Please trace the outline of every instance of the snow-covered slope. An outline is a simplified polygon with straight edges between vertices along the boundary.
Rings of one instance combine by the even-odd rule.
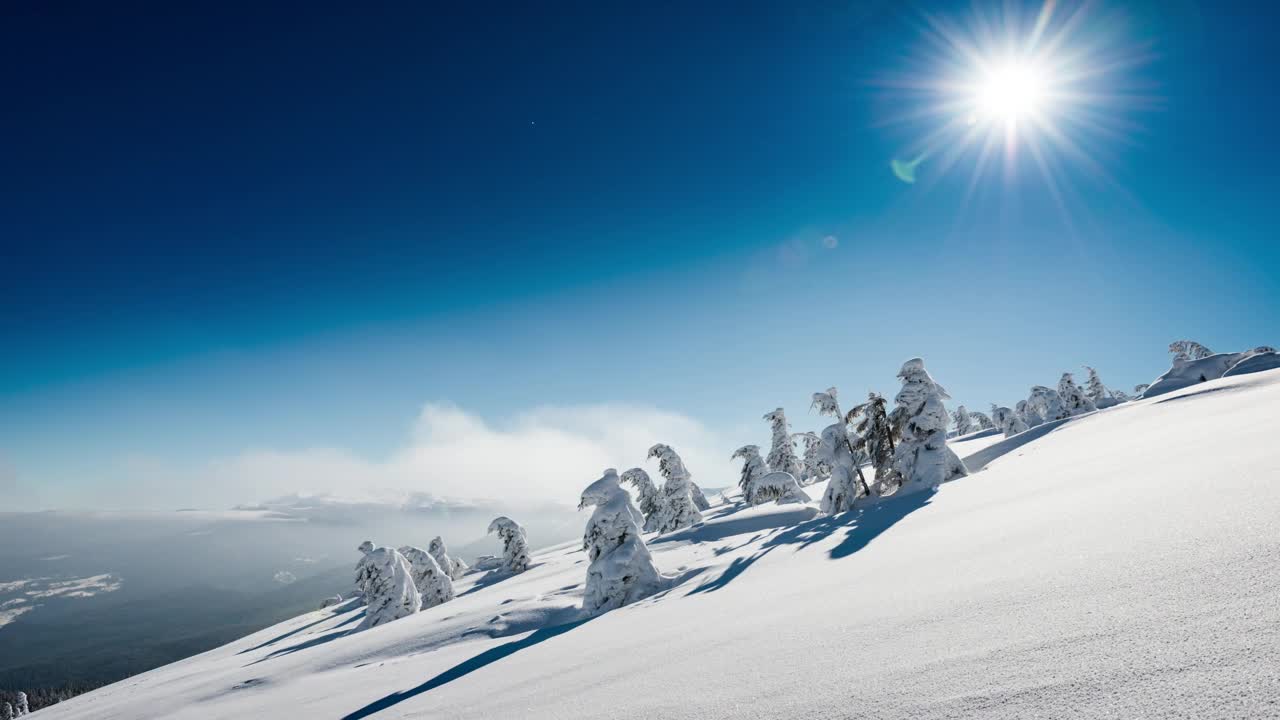
[[[666,590],[640,602],[588,620],[578,610],[588,562],[575,543],[534,554],[532,569],[516,577],[473,574],[457,583],[458,599],[414,616],[355,634],[362,610],[348,605],[310,613],[220,648],[42,710],[41,718],[636,718],[1273,717],[1280,713],[1280,523],[1280,369],[1206,383],[1034,429],[1011,439],[974,438],[955,447],[985,469],[930,492],[900,498],[856,514],[816,519],[813,506],[712,507],[704,524],[649,542],[656,563],[671,579]]]

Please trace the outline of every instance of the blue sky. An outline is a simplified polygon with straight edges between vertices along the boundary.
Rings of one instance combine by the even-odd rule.
[[[1134,62],[1107,79],[1146,98],[1105,111],[1123,132],[1077,137],[1108,180],[1061,156],[1058,179],[1072,190],[1063,213],[1032,167],[981,177],[971,195],[972,158],[908,186],[889,173],[889,160],[910,150],[920,123],[897,122],[904,101],[881,81],[892,74],[925,73],[923,19],[931,14],[964,23],[991,8],[964,4],[749,4],[729,13],[713,7],[573,4],[547,9],[394,8],[221,6],[199,10],[157,3],[149,7],[7,8],[0,28],[4,89],[0,288],[0,497],[27,508],[136,503],[129,475],[139,459],[183,469],[257,449],[339,448],[379,459],[402,448],[424,403],[451,403],[498,426],[532,407],[599,405],[655,406],[721,430],[733,444],[766,441],[759,414],[784,405],[799,430],[819,427],[806,412],[808,395],[835,383],[850,399],[873,389],[893,393],[898,364],[914,354],[969,408],[1012,402],[1086,363],[1125,390],[1164,371],[1167,342],[1185,336],[1226,351],[1277,341],[1280,264],[1274,209],[1277,50],[1266,31],[1277,19],[1250,4],[1098,6],[1088,19]]]

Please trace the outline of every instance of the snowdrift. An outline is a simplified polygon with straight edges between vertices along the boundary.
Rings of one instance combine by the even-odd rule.
[[[1196,360],[1175,360],[1171,368],[1152,382],[1141,397],[1150,398],[1200,383],[1224,377],[1251,373],[1280,367],[1280,356],[1274,351],[1259,349],[1236,353],[1218,353]]]
[[[658,538],[646,535],[656,565],[674,582],[660,593],[608,613],[589,617],[580,610],[588,560],[577,542],[536,552],[526,573],[469,573],[456,584],[457,599],[368,631],[353,633],[364,611],[353,602],[305,615],[222,647],[42,710],[41,718],[575,718],[805,718],[1274,717],[1280,698],[1280,448],[1275,443],[1280,369],[1215,380],[1034,429],[1026,438],[975,437],[952,446],[984,469],[939,487],[831,518],[818,518],[814,505],[712,506],[703,524]]]

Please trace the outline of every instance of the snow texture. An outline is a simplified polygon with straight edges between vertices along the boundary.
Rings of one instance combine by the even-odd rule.
[[[452,580],[458,580],[469,570],[469,566],[459,557],[451,557],[448,553],[447,547],[441,536],[436,536],[429,544],[428,551],[436,561],[440,568],[444,569]]]
[[[783,408],[779,407],[773,411],[765,414],[762,418],[771,424],[772,439],[770,452],[766,460],[770,471],[789,473],[794,477],[802,477],[803,468],[794,451],[794,445]]]
[[[363,594],[367,604],[364,617],[358,629],[364,630],[391,622],[416,613],[421,609],[422,598],[414,582],[409,563],[403,555],[394,548],[375,546],[367,540],[360,548],[365,554],[356,567],[356,584]]]
[[[1280,354],[1273,350],[1267,350],[1249,356],[1232,365],[1222,376],[1227,377],[1260,372],[1273,369],[1280,368]]]
[[[455,597],[452,579],[428,550],[406,545],[398,549],[410,564],[413,581],[421,597],[421,609],[426,609],[450,601]]]
[[[701,514],[693,499],[690,476],[681,459],[674,449],[664,444],[656,444],[648,450],[648,459],[659,459],[659,472],[664,476],[665,480],[662,490],[662,500],[654,530],[663,534],[691,526],[703,520]]]
[[[654,592],[660,587],[661,577],[641,536],[642,513],[632,504],[629,494],[620,486],[617,470],[611,468],[605,470],[602,477],[587,487],[582,494],[579,509],[595,507],[584,532],[583,547],[590,561],[583,597],[583,609],[592,613],[610,610],[633,602]]]
[[[948,416],[942,401],[948,397],[944,389],[934,381],[925,368],[922,358],[913,358],[904,363],[898,375],[904,385],[895,398],[895,412],[905,419],[903,437],[894,455],[893,467],[903,479],[903,489],[909,491],[933,488],[943,483],[968,474],[964,464],[946,444]]]
[[[662,496],[648,474],[644,469],[637,467],[623,472],[621,476],[622,482],[632,485],[638,493],[639,508],[644,517],[643,532],[655,532],[661,519]]]
[[[490,524],[487,531],[490,534],[496,533],[503,544],[503,567],[513,573],[523,572],[529,567],[530,559],[526,531],[521,525],[505,516],[501,516],[494,519]]]
[[[1190,386],[1223,377],[1237,365],[1254,357],[1272,352],[1270,348],[1263,347],[1247,352],[1213,354],[1189,360],[1174,359],[1172,367],[1150,384],[1139,397],[1151,398]],[[1256,361],[1265,365],[1266,360]]]

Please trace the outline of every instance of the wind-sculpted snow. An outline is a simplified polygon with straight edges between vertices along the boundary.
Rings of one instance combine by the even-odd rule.
[[[1005,439],[995,432],[951,444],[974,472],[930,490],[890,497],[854,512],[822,517],[811,505],[712,506],[702,524],[646,540],[655,565],[674,576],[658,593],[594,617],[581,609],[589,560],[579,541],[538,551],[526,573],[470,573],[457,583],[455,600],[367,632],[353,633],[364,609],[356,602],[304,615],[209,652],[38,711],[45,720],[116,718],[408,718],[582,720],[610,717],[699,720],[868,717],[892,720],[1070,718],[1270,718],[1280,704],[1280,543],[1273,529],[1280,523],[1280,446],[1275,445],[1280,369],[1224,379],[1070,418]],[[974,462],[984,443],[992,457]]]

